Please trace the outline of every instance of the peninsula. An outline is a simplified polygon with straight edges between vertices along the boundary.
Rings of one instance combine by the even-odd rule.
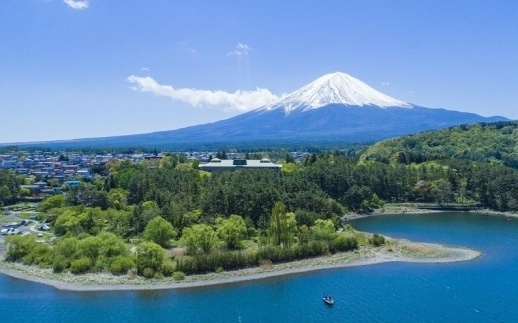
[[[93,273],[78,275],[67,273],[53,273],[51,269],[43,269],[36,267],[2,261],[0,265],[0,273],[16,278],[49,285],[61,290],[80,291],[148,290],[191,288],[234,283],[280,276],[297,274],[336,268],[371,265],[388,262],[405,262],[436,263],[466,261],[473,260],[480,256],[480,252],[469,249],[443,246],[438,244],[418,243],[405,240],[386,238],[386,243],[379,247],[361,247],[353,252],[348,252],[274,265],[270,264],[252,268],[200,275],[186,276],[184,280],[176,280],[171,277],[156,279],[148,279],[133,275],[115,276],[108,273]]]

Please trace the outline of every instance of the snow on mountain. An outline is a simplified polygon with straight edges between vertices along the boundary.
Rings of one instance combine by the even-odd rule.
[[[342,104],[352,106],[374,106],[382,108],[396,107],[405,108],[411,108],[413,105],[386,95],[374,89],[365,83],[345,73],[339,72],[324,75],[311,83],[289,94],[274,102],[259,109],[264,110],[284,109],[286,114],[296,110],[300,110],[305,111],[322,107],[331,104]]]
[[[461,112],[443,109],[433,109],[407,103],[388,96],[377,91],[355,78],[343,73],[334,73],[323,76],[315,81],[269,105],[220,121],[173,130],[152,133],[113,137],[82,139],[57,142],[44,144],[55,149],[65,149],[69,147],[153,147],[161,146],[170,147],[212,147],[224,143],[254,145],[258,143],[269,145],[279,143],[309,143],[313,145],[319,142],[345,142],[354,143],[371,142],[391,137],[444,128],[456,125],[483,122],[508,121],[503,117],[483,117],[473,113]]]

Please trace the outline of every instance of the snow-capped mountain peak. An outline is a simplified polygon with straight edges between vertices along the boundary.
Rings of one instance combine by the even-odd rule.
[[[393,98],[378,91],[361,81],[345,73],[339,72],[323,75],[311,83],[297,90],[260,109],[270,110],[283,108],[287,114],[295,110],[309,110],[319,108],[331,104],[341,104],[353,106],[376,106],[382,108],[395,107],[410,108],[414,105]]]

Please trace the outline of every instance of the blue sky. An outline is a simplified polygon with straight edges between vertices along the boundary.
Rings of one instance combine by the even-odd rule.
[[[450,1],[393,0],[265,1],[83,0],[2,0],[0,6],[0,143],[110,136],[167,130],[229,118],[295,90],[325,74],[338,71],[348,73],[387,95],[422,106],[472,112],[486,116],[499,115],[518,120],[518,1]]]

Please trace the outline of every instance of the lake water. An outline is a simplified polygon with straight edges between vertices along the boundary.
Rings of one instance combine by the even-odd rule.
[[[435,242],[456,246],[465,246],[479,250],[484,254],[474,261],[445,264],[425,264],[393,263],[351,268],[336,269],[223,286],[171,291],[85,292],[65,292],[44,285],[23,281],[0,275],[0,322],[253,322],[514,322],[518,321],[518,218],[508,222],[502,217],[462,213],[440,213],[421,215],[399,215],[367,218],[354,221],[353,226],[358,229],[418,241]],[[336,304],[331,308],[326,306],[321,299],[324,292],[333,295]]]

